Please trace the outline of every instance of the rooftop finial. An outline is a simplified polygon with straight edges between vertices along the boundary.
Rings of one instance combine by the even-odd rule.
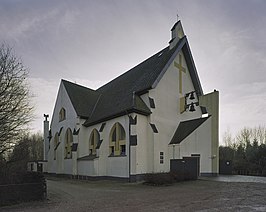
[[[48,114],[44,114],[45,121],[49,121],[48,120],[47,118],[50,116]]]
[[[169,40],[170,48],[171,49],[177,44],[179,40],[183,38],[185,36],[182,26],[180,19],[179,21],[179,16],[177,12],[176,17],[177,15],[177,21],[174,25],[171,30],[171,34],[172,34],[170,42]]]
[[[179,20],[179,16],[177,11],[177,23]]]

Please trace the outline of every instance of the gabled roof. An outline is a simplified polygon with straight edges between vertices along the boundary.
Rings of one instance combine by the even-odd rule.
[[[170,49],[169,46],[163,49],[138,65],[101,87],[95,91],[66,81],[63,81],[67,88],[66,88],[72,102],[78,114],[82,117],[86,117],[87,119],[83,126],[89,126],[123,115],[133,112],[139,113],[145,115],[149,115],[151,112],[148,106],[143,101],[139,96],[156,87],[166,71],[173,61],[180,50],[182,50],[189,70],[192,81],[196,90],[199,95],[203,94],[193,59],[191,54],[186,36],[184,36],[176,45],[174,48]]]
[[[103,86],[96,91],[102,94],[93,114],[84,124],[85,126],[89,126],[94,124],[98,122],[98,120],[105,120],[115,115],[122,115],[133,111],[142,113],[145,115],[151,114],[150,110],[147,106],[139,96],[139,95],[144,93],[151,89],[153,84],[156,80],[167,63],[175,51],[175,49],[169,50],[169,47],[167,47],[160,51],[146,60],[110,82]]]
[[[181,121],[177,128],[177,129],[174,134],[173,138],[171,140],[170,144],[179,144],[187,137],[193,132],[202,124],[211,116],[208,117],[195,119],[182,122]]]
[[[101,95],[97,92],[93,90],[83,86],[64,80],[62,80],[62,82],[67,92],[73,106],[78,116],[79,116],[83,118],[89,118],[92,111],[93,111],[95,104],[99,98],[100,96]]]

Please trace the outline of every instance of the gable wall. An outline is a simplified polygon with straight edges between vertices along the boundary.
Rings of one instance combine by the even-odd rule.
[[[187,111],[181,114],[180,113],[180,105],[179,98],[187,93],[195,90],[186,65],[182,51],[181,53],[183,59],[182,63],[186,70],[186,74],[182,73],[183,79],[183,93],[181,96],[179,93],[179,71],[174,65],[173,61],[155,88],[149,91],[149,96],[155,100],[155,104],[156,108],[152,110],[152,113],[150,117],[150,122],[154,123],[158,129],[159,133],[154,133],[154,172],[162,172],[170,170],[170,160],[169,155],[173,155],[169,151],[168,145],[180,121],[192,119],[201,117],[201,112],[199,107],[195,107],[197,111],[193,112],[189,112]],[[160,165],[160,152],[164,152],[164,163]],[[178,53],[174,61],[179,62],[179,55]]]
[[[65,135],[67,128],[71,128],[72,132],[76,126],[77,123],[79,123],[79,120],[76,113],[70,100],[63,84],[61,82],[59,89],[55,105],[51,122],[51,126],[50,126],[52,134],[52,138],[50,141],[50,147],[48,155],[48,172],[54,173],[67,174],[72,174],[72,160],[70,159],[64,159],[65,136]],[[54,160],[54,138],[57,131],[58,133],[61,127],[63,127],[62,131],[59,137],[59,140],[60,144],[58,147],[56,151],[56,160]],[[59,122],[59,111],[60,111],[62,107],[64,107],[66,112],[66,119],[62,121]]]

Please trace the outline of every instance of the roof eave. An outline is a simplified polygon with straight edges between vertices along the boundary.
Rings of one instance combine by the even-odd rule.
[[[197,129],[206,121],[212,116],[207,116],[209,117],[195,119],[184,121],[179,123],[179,124],[169,144],[169,145],[178,144],[179,144],[184,140],[190,135]],[[178,129],[181,123],[189,122],[198,120],[201,119],[202,119],[202,122],[193,130],[185,136],[180,140],[176,141],[175,140],[174,138],[176,134],[179,129]]]
[[[174,52],[171,57],[166,64],[162,70],[157,78],[154,82],[151,87],[152,89],[155,88],[160,81],[164,75],[168,68],[171,64],[175,58],[178,53],[182,48],[186,42],[187,41],[186,36],[180,40],[177,44],[177,46]]]
[[[88,120],[83,123],[83,126],[88,127],[110,120],[121,116],[127,115],[131,113],[135,113],[140,114],[146,116],[150,115],[152,113],[151,111],[147,111],[141,110],[135,108],[131,108],[126,110],[125,110],[119,113],[114,114],[107,117],[102,118],[98,120],[92,122],[88,122],[90,121]]]
[[[188,68],[191,72],[190,73],[193,83],[198,95],[203,95],[203,91],[202,88],[197,71],[192,55],[188,42],[187,37],[185,36],[176,44],[177,46],[174,52],[171,57],[168,61],[159,75],[152,85],[151,89],[152,88],[155,88],[158,84],[171,64],[174,60],[177,55],[180,51],[181,50],[183,50],[186,60],[188,67]]]

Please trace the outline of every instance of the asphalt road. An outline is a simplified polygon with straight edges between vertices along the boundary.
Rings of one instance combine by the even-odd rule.
[[[48,200],[41,202],[32,202],[1,208],[0,211],[79,211],[161,211],[198,211],[202,212],[217,211],[266,211],[266,183],[242,182],[225,182],[211,181],[207,179],[180,183],[176,183],[170,186],[149,186],[138,183],[131,183],[108,181],[84,181],[60,179],[56,178],[47,179],[48,187]]]

